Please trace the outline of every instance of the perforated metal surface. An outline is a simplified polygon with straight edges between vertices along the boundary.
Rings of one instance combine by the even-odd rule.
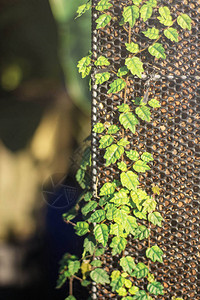
[[[151,123],[141,122],[135,135],[131,134],[132,138],[130,148],[140,151],[148,151],[152,153],[155,159],[151,166],[153,168],[140,178],[143,187],[149,191],[153,182],[161,188],[161,195],[157,198],[159,210],[164,218],[163,227],[159,228],[152,225],[151,245],[156,244],[164,251],[164,264],[156,263],[151,263],[150,267],[157,280],[163,283],[166,291],[165,295],[154,297],[154,299],[169,299],[173,296],[178,296],[184,299],[200,299],[200,276],[198,272],[199,265],[200,215],[200,204],[198,199],[199,183],[199,164],[199,100],[198,95],[200,74],[198,60],[198,30],[200,6],[198,0],[174,0],[166,1],[160,0],[161,5],[170,6],[173,18],[181,12],[189,14],[193,21],[191,32],[178,28],[180,35],[180,41],[176,45],[163,37],[161,41],[164,45],[167,57],[165,61],[159,60],[154,61],[147,51],[141,52],[141,60],[149,62],[144,64],[147,76],[141,79],[135,78],[129,82],[128,97],[128,102],[138,96],[143,96],[145,91],[144,83],[154,71],[154,78],[150,85],[150,97],[155,96],[160,102],[161,108],[154,110]],[[102,30],[95,31],[95,21],[99,14],[93,9],[93,33],[92,46],[95,58],[102,54],[108,58],[111,64],[116,70],[124,64],[124,60],[127,56],[124,45],[128,40],[128,33],[113,20],[110,26]],[[117,125],[117,105],[122,103],[122,94],[107,96],[108,84],[116,79],[113,74],[109,82],[100,87],[92,86],[92,124],[108,121]],[[113,166],[105,167],[104,154],[103,150],[98,149],[98,142],[100,135],[93,133],[92,140],[92,155],[93,187],[101,187],[106,178],[118,178],[119,174]],[[144,256],[147,245],[145,241],[140,242],[130,239],[127,249],[129,254],[134,256],[137,262],[147,262]],[[99,285],[93,288],[93,299],[118,299],[117,295]],[[138,32],[147,27],[143,22],[137,22],[135,30],[132,34],[132,41],[137,42],[142,49],[148,40]],[[116,268],[115,258],[107,251],[104,257],[104,264],[109,272]],[[109,1],[114,5],[110,10],[119,20],[122,12],[122,4],[128,1]],[[157,25],[156,14],[146,24],[151,27]],[[146,280],[141,280],[140,287],[146,286]],[[93,0],[94,5],[99,1]],[[174,27],[179,27],[175,22]],[[153,62],[155,68],[151,67]]]

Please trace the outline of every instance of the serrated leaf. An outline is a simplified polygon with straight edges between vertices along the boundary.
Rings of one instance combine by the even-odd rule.
[[[102,84],[107,81],[108,81],[110,77],[110,73],[109,72],[105,72],[103,73],[99,73],[95,74],[95,79],[96,79],[95,83],[96,85],[98,84]]]
[[[157,0],[150,0],[148,1],[144,4],[151,6],[152,7],[156,7],[157,5]]]
[[[85,176],[85,170],[84,170],[81,168],[77,171],[76,176],[76,180],[80,185],[83,181]]]
[[[93,271],[91,271],[90,275],[91,279],[97,283],[97,284],[101,283],[100,284],[110,283],[109,276],[105,270],[100,268],[98,268],[94,269]]]
[[[137,209],[136,208],[133,212],[134,214],[137,218],[147,220],[147,215],[146,217],[147,213],[146,212],[140,211]]]
[[[128,58],[125,60],[125,64],[130,71],[133,75],[137,75],[140,79],[142,76],[143,71],[144,73],[143,65],[142,61],[137,57],[131,57],[133,58]]]
[[[120,123],[124,126],[125,129],[129,129],[132,133],[135,133],[136,127],[137,124],[139,123],[137,119],[133,113],[129,112],[125,113],[120,114],[119,119]]]
[[[70,261],[68,265],[68,270],[70,273],[70,275],[73,275],[79,271],[80,267],[80,262],[77,260],[73,261]]]
[[[95,133],[102,133],[105,129],[104,125],[102,123],[98,123],[94,125],[93,130]]]
[[[125,256],[127,257],[122,257],[120,260],[120,265],[124,271],[124,272],[128,272],[130,275],[131,273],[133,270],[134,268],[135,270],[136,265],[133,258],[130,256]]]
[[[100,192],[100,196],[109,195],[114,193],[115,191],[116,185],[117,184],[108,182],[106,183],[101,187]]]
[[[159,38],[159,29],[157,29],[154,27],[152,28],[148,28],[148,30],[146,31],[142,31],[143,34],[150,39],[155,39]]]
[[[127,166],[125,162],[119,162],[117,163],[118,169],[120,169],[122,171],[127,171]]]
[[[186,14],[180,14],[182,15],[178,16],[177,21],[178,24],[181,28],[191,30],[191,23],[192,21],[190,17]]]
[[[83,197],[83,199],[87,202],[91,200],[93,195],[92,192],[86,192]]]
[[[95,248],[95,242],[94,237],[89,235],[89,236],[84,239],[84,245],[83,243],[84,250],[85,252],[89,252],[92,256],[93,255]]]
[[[166,6],[161,6],[163,7],[159,7],[159,11],[160,15],[166,18],[171,15],[170,13],[170,9]]]
[[[110,286],[111,284],[112,290],[113,292],[122,287],[124,284],[125,279],[119,275],[120,276],[115,276],[112,280]]]
[[[143,200],[147,198],[147,196],[146,192],[140,189],[136,189],[132,191],[131,192],[131,198],[133,202],[133,204],[134,202],[136,206],[139,211],[142,209],[142,204]]]
[[[163,286],[160,282],[155,281],[153,282],[148,284],[147,289],[151,294],[156,295],[164,295],[164,290],[163,292],[164,287]]]
[[[139,50],[139,45],[133,42],[132,41],[129,45],[129,43],[125,43],[126,48],[129,52],[133,53],[137,53]]]
[[[96,257],[101,256],[104,254],[105,250],[104,248],[99,248],[95,250],[95,255]]]
[[[179,41],[178,38],[179,35],[177,30],[174,28],[171,27],[164,30],[164,35],[173,42],[173,41],[177,42]]]
[[[124,147],[128,145],[129,144],[131,143],[124,138],[123,138],[121,139],[116,143],[120,146],[123,146]]]
[[[143,290],[139,290],[135,295],[133,298],[135,300],[154,300],[149,296],[148,296],[146,292]]]
[[[124,283],[125,287],[129,289],[130,287],[131,289],[132,283],[129,279],[125,279],[125,282]]]
[[[147,278],[148,282],[154,282],[155,281],[155,277],[152,273],[148,273],[148,274]]]
[[[87,3],[82,5],[78,7],[77,11],[75,12],[78,14],[75,19],[79,18],[80,17],[87,11],[91,8],[91,4],[89,2]]]
[[[126,192],[124,191],[120,191],[115,193],[113,198],[109,201],[115,203],[117,205],[124,205],[128,204],[128,197]]]
[[[141,159],[145,162],[149,162],[154,160],[152,154],[148,152],[144,152],[141,156]]]
[[[82,286],[87,287],[90,283],[91,285],[91,282],[87,280],[82,280],[81,283]]]
[[[116,213],[117,208],[113,206],[113,207],[108,208],[106,215],[106,218],[111,221],[112,219],[113,221],[114,216]]]
[[[107,243],[108,239],[108,232],[109,234],[108,226],[105,224],[98,224],[94,227],[94,231],[95,239],[105,247]]]
[[[143,1],[141,0],[132,0],[133,4],[138,5]]]
[[[149,122],[151,121],[151,114],[150,109],[146,106],[140,106],[142,107],[137,107],[135,111],[136,113],[141,119],[146,121]]]
[[[110,88],[107,93],[109,94],[112,93],[117,93],[123,89],[125,88],[126,84],[126,82],[122,79],[116,79],[115,81],[110,84]]]
[[[86,215],[90,212],[94,210],[97,206],[97,202],[95,201],[91,201],[87,203],[81,210],[82,214],[85,215]]]
[[[135,173],[131,171],[126,171],[128,172],[122,172],[120,175],[121,182],[123,186],[124,186],[129,190],[134,190],[139,184],[137,173],[136,175]]]
[[[114,164],[122,155],[124,152],[124,147],[116,145],[115,143],[114,145],[112,145],[106,149],[106,153],[105,153],[104,157],[106,160],[106,166],[109,166],[110,164]]]
[[[119,296],[126,296],[127,294],[127,292],[125,288],[123,287],[121,287],[117,290],[115,291],[117,292]]]
[[[128,68],[126,66],[122,66],[124,67],[119,68],[117,74],[118,77],[121,77],[125,75],[129,72]]]
[[[139,279],[145,277],[146,277],[149,272],[149,270],[147,266],[143,263],[138,263],[135,268],[133,273],[131,275]]]
[[[135,162],[133,166],[133,169],[137,172],[147,172],[145,171],[150,170],[150,168],[146,163],[145,161],[139,160]]]
[[[104,219],[105,221],[105,211],[101,209],[97,210],[92,214],[88,220],[90,222],[95,223],[99,223],[103,221]]]
[[[110,0],[102,0],[100,1],[99,1],[95,8],[96,10],[101,11],[109,9],[111,6],[112,8],[112,4],[108,1]]]
[[[63,216],[64,220],[69,221],[73,219],[77,216],[77,211],[75,207],[73,207],[73,208],[68,211],[68,212],[63,214]]]
[[[82,236],[86,234],[89,230],[89,224],[86,222],[77,222],[75,227],[74,225],[75,231],[76,229],[76,234],[80,236]]]
[[[91,60],[90,56],[85,56],[87,57],[83,57],[82,59],[78,61],[78,65],[77,65],[79,73],[82,73],[82,78],[85,78],[88,74],[89,76],[89,74],[91,70],[91,66],[89,66],[91,62]]]
[[[122,13],[125,22],[128,22],[131,27],[133,27],[135,24],[137,18],[139,18],[139,8],[135,5],[131,6],[128,6],[124,8],[123,13],[123,15]]]
[[[160,195],[160,188],[157,186],[153,186],[152,188],[152,192],[155,194]]]
[[[95,22],[97,23],[96,29],[104,28],[111,20],[111,16],[106,14],[101,15]]]
[[[130,111],[130,108],[128,104],[122,103],[124,104],[122,104],[118,106],[117,107],[119,111],[120,112],[121,112],[125,113]]]
[[[145,202],[142,204],[144,208],[143,211],[146,212],[150,213],[156,209],[156,205],[157,205],[156,201],[152,198],[149,197],[146,201],[145,199]]]
[[[135,286],[133,286],[129,289],[129,293],[132,295],[135,295],[139,290],[139,288]]]
[[[102,136],[99,142],[100,143],[99,148],[102,149],[100,148],[105,148],[111,145],[114,139],[111,135],[105,135],[103,136]]]
[[[153,212],[148,215],[148,219],[152,224],[157,225],[160,227],[162,227],[162,222],[163,218],[159,212]]]
[[[124,237],[126,237],[126,234],[124,233],[124,229],[122,225],[118,223],[113,223],[115,224],[111,224],[110,227],[110,234],[113,235]]]
[[[160,7],[159,10],[160,16],[156,18],[158,18],[160,22],[160,23],[166,26],[170,26],[174,24],[173,23],[169,8],[166,6],[162,7]]]
[[[140,225],[134,232],[134,239],[137,239],[142,240],[148,238],[150,234],[150,230],[145,226],[144,225]]]
[[[163,17],[164,16],[160,16],[156,18],[160,21],[160,23],[166,26],[172,26],[173,24],[172,17],[171,16],[167,16],[167,18]]]
[[[120,224],[124,227],[125,227],[126,219],[128,215],[127,215],[126,211],[123,210],[124,206],[122,209],[117,209],[114,214],[113,218],[116,223]]]
[[[159,261],[157,262],[163,263],[162,254],[163,256],[163,251],[156,245],[152,246],[152,247],[147,249],[146,252],[146,257],[151,259],[154,262]]]
[[[148,105],[149,105],[154,108],[158,108],[162,106],[160,105],[158,100],[154,99],[152,99],[148,101]]]
[[[112,255],[116,255],[118,252],[119,254],[125,249],[127,242],[127,240],[125,238],[121,237],[114,237],[112,240],[112,241],[110,245],[111,248],[113,248],[112,251]]]
[[[112,281],[113,281],[121,276],[121,274],[119,270],[114,270],[113,272],[112,270],[111,277]]]
[[[75,300],[77,299],[73,296],[71,295],[66,298],[64,299],[67,300]]]
[[[138,160],[139,154],[136,150],[129,150],[131,151],[126,151],[126,154],[129,159],[133,161],[134,161]]]
[[[95,66],[109,66],[110,64],[110,63],[107,58],[103,56],[99,56],[95,62],[95,64],[94,62]]]
[[[135,230],[138,226],[137,221],[136,223],[136,218],[132,216],[127,216],[125,223],[125,229],[128,234],[134,234]]]
[[[156,43],[154,44],[148,48],[149,53],[153,56],[154,56],[159,59],[160,58],[166,59],[165,50],[163,47],[160,43]]]
[[[98,260],[95,260],[91,262],[91,265],[95,267],[100,267],[102,265],[102,261]]]
[[[151,6],[149,5],[144,4],[140,9],[140,13],[141,17],[145,23],[151,16],[153,11],[153,10]]]
[[[110,134],[114,134],[118,132],[119,131],[119,127],[116,125],[111,125],[108,129],[107,133]]]

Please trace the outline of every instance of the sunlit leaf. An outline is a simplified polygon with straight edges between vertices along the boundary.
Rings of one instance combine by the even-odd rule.
[[[146,106],[139,106],[141,107],[137,107],[135,111],[138,116],[143,120],[150,122],[151,120],[151,114],[150,109]]]
[[[152,247],[147,249],[146,251],[146,255],[148,259],[149,258],[154,262],[159,261],[157,262],[163,263],[163,258],[162,260],[163,252],[157,245],[155,245],[153,246]]]
[[[163,218],[159,212],[153,212],[148,215],[148,219],[151,223],[160,227],[162,227],[162,222]]]
[[[106,160],[106,166],[109,166],[110,164],[114,164],[122,155],[124,152],[124,147],[116,145],[115,143],[114,145],[112,145],[106,149],[106,153],[105,153],[104,157]]]
[[[92,256],[93,255],[95,248],[95,242],[94,237],[89,235],[90,236],[87,236],[84,240],[84,245],[83,243],[84,250],[85,252],[89,252]]]
[[[127,292],[125,288],[123,287],[121,287],[117,290],[115,291],[117,292],[119,296],[126,296],[127,294]]]
[[[115,191],[116,186],[115,183],[112,183],[108,182],[106,183],[101,187],[100,192],[100,196],[109,195],[114,193]]]
[[[122,171],[127,171],[127,166],[125,162],[118,162],[117,164],[118,168]]]
[[[133,286],[129,289],[129,293],[132,295],[135,295],[139,290],[139,288],[135,286]],[[132,296],[131,299],[133,299]]]
[[[155,281],[153,282],[148,284],[147,289],[151,294],[156,295],[164,295],[164,290],[163,292],[164,287],[163,286],[160,282]]]
[[[156,7],[157,5],[157,0],[150,0],[148,1],[144,4],[151,6],[152,7]]]
[[[117,236],[113,238],[111,243],[110,246],[112,249],[112,255],[116,255],[118,252],[119,254],[125,249],[127,242],[127,240],[126,239],[122,237],[117,237]]]
[[[91,8],[91,4],[89,2],[87,3],[82,5],[78,7],[77,11],[76,11],[78,15],[77,15],[75,19],[79,18],[80,17],[87,11]]]
[[[131,143],[124,138],[123,138],[121,139],[116,143],[119,145],[124,147],[128,145],[129,144]]]
[[[154,108],[158,108],[161,107],[161,106],[158,100],[154,99],[152,99],[148,101],[148,105],[149,105]]]
[[[106,14],[101,15],[95,22],[97,23],[96,29],[97,27],[97,29],[104,28],[111,20],[111,16]]]
[[[129,24],[132,28],[135,24],[137,18],[139,18],[139,8],[135,5],[131,6],[124,7],[123,14],[124,21],[129,23]]]
[[[140,9],[140,13],[141,17],[145,23],[151,16],[153,11],[153,10],[151,6],[149,5],[144,4]]]
[[[156,201],[152,198],[149,197],[147,200],[145,200],[143,204],[142,204],[144,208],[143,211],[146,212],[150,213],[156,209],[156,205],[157,205]]]
[[[115,193],[113,198],[109,201],[112,203],[112,202],[116,204],[117,205],[124,205],[128,204],[128,197],[126,192],[122,190],[122,191],[117,192]]]
[[[85,56],[87,57],[84,57],[80,60],[79,61],[77,66],[80,74],[81,72],[82,74],[82,78],[86,77],[88,74],[89,76],[89,74],[91,70],[91,66],[89,66],[91,62],[91,60],[90,56]]]
[[[102,133],[105,129],[104,125],[102,123],[98,123],[94,125],[93,130],[94,132],[98,133]]]
[[[90,212],[94,210],[97,206],[97,202],[95,201],[91,201],[87,203],[81,210],[82,214],[85,215],[86,215]]]
[[[95,8],[97,10],[101,11],[109,9],[111,6],[112,8],[112,4],[108,1],[110,0],[102,0],[98,2]]]
[[[139,50],[139,45],[133,42],[132,41],[129,45],[129,43],[125,43],[126,48],[129,52],[133,53],[137,53]]]
[[[109,230],[107,225],[105,224],[98,224],[94,227],[94,231],[95,239],[105,247],[107,243],[108,239]]]
[[[130,111],[130,108],[128,104],[122,103],[124,104],[122,104],[118,106],[117,107],[119,111],[120,112],[124,112],[125,113]]]
[[[130,234],[134,234],[135,230],[138,226],[137,221],[136,223],[136,218],[132,216],[127,216],[125,223],[125,228],[126,232]]]
[[[109,276],[105,270],[100,268],[98,268],[94,269],[92,272],[91,270],[90,276],[92,280],[99,284],[99,283],[101,284],[110,283]]]
[[[105,211],[102,209],[98,209],[100,210],[97,210],[93,213],[92,214],[88,220],[89,222],[94,223],[99,223],[103,221],[104,219],[105,221]]]
[[[152,154],[148,152],[144,152],[141,156],[141,159],[146,162],[149,162],[154,160]]]
[[[105,135],[103,136],[102,136],[99,142],[100,143],[99,148],[102,149],[100,148],[105,148],[111,145],[114,139],[111,135]]]
[[[138,160],[139,154],[136,150],[129,150],[131,151],[126,151],[126,154],[129,159],[133,161],[134,161]]]
[[[124,231],[124,229],[122,225],[118,223],[112,223],[110,226],[110,234],[123,237],[126,237],[127,235]]]
[[[126,66],[122,66],[124,67],[120,67],[118,70],[117,75],[119,77],[121,77],[125,75],[129,72],[128,68]]]
[[[178,31],[174,28],[171,27],[164,30],[164,35],[173,42],[173,41],[177,42],[179,41],[178,38],[179,34],[178,36]]]
[[[141,226],[138,226],[136,230],[134,232],[134,239],[138,239],[141,240],[145,239],[149,237],[150,233],[149,229],[145,226],[143,225],[139,225]]]
[[[137,124],[139,123],[137,119],[133,113],[129,112],[125,113],[120,114],[119,119],[120,123],[124,126],[125,129],[129,129],[132,133],[135,133],[136,127]]]
[[[120,175],[121,182],[123,186],[127,188],[129,190],[134,190],[137,186],[138,184],[139,186],[138,175],[131,171],[126,171],[128,172],[122,172]]]
[[[107,58],[103,56],[99,56],[97,60],[96,60],[94,64],[96,65],[94,66],[109,66],[110,64],[110,63]]]
[[[142,76],[143,71],[144,73],[143,65],[142,61],[137,57],[133,57],[131,58],[126,58],[125,63],[127,67],[133,75],[137,75],[140,79]]]
[[[112,93],[117,93],[123,89],[125,88],[126,84],[126,82],[122,79],[116,79],[115,81],[110,84],[110,88],[107,93],[109,94]]]
[[[142,31],[143,34],[150,39],[157,39],[159,36],[159,29],[157,29],[154,27],[152,28],[148,28],[147,31]]]
[[[75,227],[74,225],[75,231],[76,229],[76,234],[80,236],[82,236],[86,234],[89,230],[89,224],[86,222],[77,222]]]
[[[118,132],[119,131],[119,127],[116,125],[111,125],[108,129],[107,133],[110,134],[114,134]]]
[[[132,276],[133,276],[139,279],[145,277],[146,277],[149,272],[149,270],[147,266],[143,263],[138,263],[135,268],[133,274],[132,272]],[[136,297],[135,299],[137,299]]]
[[[110,77],[110,73],[109,72],[105,72],[103,73],[99,73],[95,74],[95,79],[96,79],[95,83],[96,85],[98,84],[102,84],[107,81],[108,81]]]
[[[145,161],[139,160],[135,162],[133,166],[133,169],[137,172],[147,172],[145,171],[150,170],[150,168]]]
[[[178,16],[177,21],[178,24],[181,28],[191,30],[191,23],[192,21],[190,17],[186,14],[180,14],[182,15]]]

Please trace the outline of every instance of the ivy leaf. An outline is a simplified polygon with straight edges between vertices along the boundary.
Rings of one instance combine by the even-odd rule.
[[[144,152],[141,156],[141,159],[146,162],[149,162],[154,160],[152,154],[148,152]]]
[[[73,261],[70,261],[68,265],[68,270],[70,273],[70,275],[73,275],[79,271],[80,267],[80,262],[77,260]]]
[[[139,290],[139,288],[135,286],[133,286],[129,289],[129,293],[132,295],[135,295]],[[132,296],[131,299],[133,299]]]
[[[178,35],[179,37],[178,32],[175,28],[170,27],[170,28],[165,29],[164,31],[164,35],[173,42],[173,41],[178,42]]]
[[[106,215],[106,218],[111,221],[111,219],[112,221],[116,213],[117,209],[117,208],[113,206],[113,207],[108,208]]]
[[[133,53],[137,53],[139,50],[139,45],[133,42],[132,41],[129,45],[129,43],[125,43],[126,48],[129,52]]]
[[[108,232],[109,234],[108,226],[105,224],[98,224],[94,227],[94,231],[95,239],[105,247],[107,243],[108,239]]]
[[[144,4],[140,9],[140,13],[141,17],[145,23],[151,16],[153,11],[153,10],[151,6],[149,5]]]
[[[136,218],[132,216],[127,216],[125,225],[125,229],[128,234],[134,234],[135,230],[138,226],[137,221],[136,223]]]
[[[122,267],[123,271],[129,273],[130,275],[133,270],[134,268],[135,270],[136,265],[133,258],[130,256],[125,256],[127,257],[122,257],[120,260],[120,266]]]
[[[136,189],[132,191],[131,192],[131,198],[133,202],[133,204],[134,202],[136,206],[139,211],[142,209],[142,204],[143,200],[147,198],[147,196],[146,192],[140,189]]]
[[[129,279],[125,279],[125,280],[124,284],[126,288],[131,288],[132,284],[132,283]]]
[[[112,290],[113,291],[115,291],[123,286],[124,284],[125,279],[123,277],[119,276],[115,277],[117,278],[113,278],[113,281],[112,279],[110,286],[111,284]]]
[[[126,296],[127,294],[127,292],[125,288],[123,287],[122,287],[117,290],[115,291],[117,292],[119,296]]]
[[[96,29],[104,28],[110,21],[111,20],[111,16],[106,14],[101,15],[95,22],[97,23]]]
[[[133,298],[135,300],[135,299],[138,300],[149,300],[153,298],[150,297],[149,299],[149,297],[145,291],[143,290],[139,290],[135,295]]]
[[[155,39],[159,38],[159,29],[157,29],[154,27],[152,28],[148,28],[148,30],[146,31],[142,31],[143,34],[150,39]]]
[[[151,116],[150,118],[151,114],[150,109],[146,106],[140,106],[142,107],[137,107],[135,111],[136,113],[142,120],[150,122],[151,120]]]
[[[109,166],[110,164],[114,164],[122,155],[124,152],[124,148],[121,146],[119,146],[115,144],[113,145],[112,145],[106,149],[106,153],[105,153],[104,157],[106,160],[106,166]]]
[[[124,147],[128,145],[129,144],[131,143],[124,138],[123,138],[121,139],[116,143],[120,146],[123,146]]]
[[[122,225],[117,223],[113,223],[115,224],[111,224],[110,229],[110,234],[118,236],[124,237],[127,235],[124,233],[124,229]]]
[[[147,289],[151,294],[158,295],[164,295],[164,290],[163,292],[164,287],[163,286],[160,282],[155,281],[153,282],[148,284]]]
[[[117,237],[117,236],[113,238],[111,243],[110,246],[112,249],[113,247],[112,251],[112,255],[116,255],[118,252],[119,254],[125,249],[127,242],[127,240],[126,239],[122,237]]]
[[[95,248],[95,242],[94,237],[89,235],[90,236],[87,236],[84,240],[84,245],[83,243],[84,250],[85,252],[89,252],[92,256],[93,255]]]
[[[126,84],[126,82],[122,79],[117,79],[112,83],[110,84],[110,88],[107,93],[109,94],[112,93],[117,93],[123,89],[125,88]]]
[[[89,224],[86,222],[77,222],[75,227],[74,225],[75,231],[76,229],[76,234],[80,236],[82,236],[86,234],[89,230]]]
[[[124,205],[128,204],[128,197],[126,192],[122,190],[118,191],[120,192],[115,193],[113,198],[109,201],[115,203],[117,205]]]
[[[126,66],[122,66],[124,67],[119,68],[117,74],[118,77],[121,77],[127,74],[129,70],[128,69]]]
[[[105,211],[101,209],[97,210],[92,214],[88,220],[89,222],[94,223],[99,223],[103,221],[104,219],[105,221]]]
[[[95,260],[91,262],[91,265],[95,267],[100,267],[102,265],[102,261],[98,260]]]
[[[135,24],[137,18],[139,18],[139,8],[135,5],[131,6],[128,6],[124,8],[123,13],[123,15],[122,13],[125,22],[128,22],[131,27],[133,27]]]
[[[122,172],[120,175],[121,182],[123,186],[124,186],[129,190],[134,190],[137,186],[138,185],[139,185],[138,177],[135,173],[131,171],[126,171],[128,172]]]
[[[143,1],[141,0],[132,0],[133,4],[138,5]]]
[[[94,125],[93,130],[95,133],[102,133],[105,129],[104,125],[102,123],[98,123]]]
[[[155,194],[160,195],[160,188],[157,186],[153,186],[152,188],[152,192]]]
[[[163,7],[159,7],[159,12],[162,17],[167,18],[169,16],[171,16],[170,9],[166,6],[161,6]]]
[[[87,57],[84,57],[80,60],[78,61],[78,65],[77,65],[79,73],[83,74],[82,75],[82,78],[85,78],[88,74],[89,76],[89,74],[91,70],[91,66],[89,66],[91,62],[91,60],[90,56],[85,56]]]
[[[82,280],[81,283],[81,285],[85,287],[89,285],[90,283],[91,285],[91,282],[87,280]]]
[[[147,220],[146,214],[148,213],[141,211],[140,211],[136,209],[133,211],[134,214],[137,218]]]
[[[173,24],[172,18],[170,12],[169,8],[166,6],[162,7],[160,7],[159,10],[160,15],[161,16],[157,17],[159,19],[160,23],[166,26],[172,26]]]
[[[159,59],[160,58],[166,59],[165,50],[163,47],[160,43],[156,43],[154,44],[148,48],[149,53],[153,56],[154,56]]]
[[[130,71],[133,75],[137,75],[140,79],[142,76],[143,71],[144,73],[143,65],[142,61],[137,57],[131,57],[133,58],[128,58],[125,60],[125,64]]]
[[[125,103],[122,104],[118,106],[117,107],[119,111],[120,112],[124,112],[125,113],[130,111],[130,108],[128,104],[123,104]]]
[[[103,284],[108,283],[108,284],[110,283],[109,276],[105,270],[100,268],[98,268],[94,269],[93,271],[91,271],[90,275],[91,279],[97,283],[98,284]]]
[[[157,225],[160,227],[162,227],[162,222],[163,218],[159,212],[153,212],[148,215],[148,219],[152,224]]]
[[[89,202],[91,200],[93,195],[92,192],[87,192],[83,195],[83,199],[87,202]]]
[[[148,282],[154,282],[155,281],[155,277],[152,273],[148,273],[148,274],[147,278]]]
[[[149,271],[148,267],[143,263],[138,263],[135,268],[134,272],[131,275],[137,278],[138,279],[145,277],[148,275]],[[136,297],[135,299],[137,299]]]
[[[162,106],[160,105],[158,100],[154,99],[152,99],[148,101],[148,105],[149,105],[154,108],[158,108]]]
[[[126,151],[126,154],[129,159],[133,161],[137,161],[139,156],[139,153],[135,150],[129,150],[131,151]]]
[[[117,163],[118,169],[120,169],[122,171],[127,171],[127,166],[125,162],[119,162]]]
[[[76,298],[74,296],[70,295],[66,298],[64,299],[67,300],[76,300]]]
[[[143,212],[147,212],[150,213],[156,209],[156,205],[157,205],[156,201],[152,198],[149,197],[146,201],[145,199],[145,202],[142,204],[144,208],[143,211]]]
[[[129,112],[121,114],[120,113],[119,120],[122,125],[123,125],[125,129],[129,129],[132,133],[135,133],[135,128],[138,123],[139,123],[137,119],[133,113]]]
[[[100,148],[105,148],[109,146],[110,146],[114,139],[111,135],[106,135],[102,136],[99,142],[100,144],[99,148],[102,149]]]
[[[146,252],[146,257],[151,259],[154,262],[159,261],[157,262],[163,263],[162,254],[163,256],[163,251],[156,245],[152,246],[152,247],[147,249]]]
[[[119,270],[116,270],[112,271],[111,277],[112,281],[113,281],[121,276],[121,274]]]
[[[150,168],[146,163],[145,161],[139,160],[135,162],[133,166],[133,169],[137,172],[147,172],[145,171],[150,170]]]
[[[109,0],[103,0],[99,1],[95,8],[96,10],[101,11],[109,9],[109,8],[113,6],[111,5],[113,4],[109,3]]]
[[[83,153],[82,158],[80,163],[80,167],[85,170],[87,169],[87,166],[91,166],[91,147],[86,147],[86,148]]]
[[[109,66],[110,64],[110,63],[107,58],[103,56],[99,56],[97,60],[96,60],[94,64],[96,65],[94,66]]]
[[[124,228],[125,226],[127,215],[126,211],[123,210],[124,206],[122,209],[118,209],[116,210],[114,215],[113,218],[115,222],[121,224]]]
[[[157,5],[157,0],[150,0],[148,1],[144,4],[151,6],[152,7],[156,7]]]
[[[178,16],[177,21],[178,24],[181,28],[191,30],[191,23],[192,21],[190,17],[186,14],[180,14],[182,15]]]
[[[114,193],[115,191],[116,185],[117,184],[108,182],[106,183],[101,187],[100,192],[100,196],[109,195]]]
[[[91,201],[87,203],[81,210],[81,211],[84,216],[88,214],[90,212],[94,210],[97,206],[97,202],[95,201]]]
[[[111,125],[108,129],[107,133],[110,134],[114,134],[118,132],[119,131],[119,127],[116,125]]]
[[[143,225],[141,225],[135,230],[134,235],[134,239],[137,239],[142,240],[148,238],[150,234],[150,230],[145,226]]]
[[[76,19],[80,17],[87,11],[90,9],[91,5],[90,3],[85,3],[87,4],[84,4],[78,7],[77,12],[78,15],[74,18]]]
[[[107,81],[108,81],[110,77],[110,73],[109,72],[105,72],[103,73],[99,73],[95,74],[95,79],[96,79],[95,83],[96,85],[98,84],[102,84]]]
[[[68,211],[68,212],[63,214],[63,216],[64,220],[69,221],[73,219],[77,216],[77,211],[75,207],[73,207],[73,208]]]

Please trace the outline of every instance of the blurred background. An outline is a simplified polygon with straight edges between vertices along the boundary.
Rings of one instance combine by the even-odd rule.
[[[81,250],[81,239],[75,236],[72,227],[63,222],[62,216],[75,202],[80,192],[74,178],[74,173],[77,168],[82,141],[90,134],[90,104],[89,83],[87,79],[82,80],[76,68],[77,61],[88,53],[90,49],[90,11],[75,21],[77,6],[86,3],[81,0],[0,0],[0,160],[0,300],[31,299],[55,300],[66,298],[66,288],[55,290],[56,280],[58,275],[59,261],[65,252],[70,252],[79,255]],[[80,291],[79,300],[88,298]]]

